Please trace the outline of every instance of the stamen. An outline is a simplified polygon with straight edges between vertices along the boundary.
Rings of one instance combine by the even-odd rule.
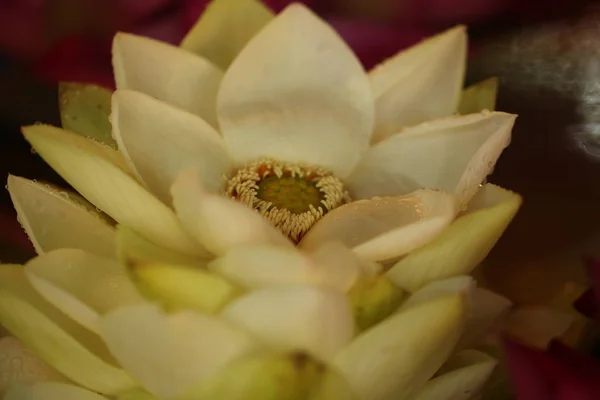
[[[301,165],[284,163],[270,159],[262,159],[249,164],[238,170],[234,176],[227,182],[226,195],[256,210],[266,218],[292,240],[297,243],[312,226],[328,212],[350,201],[349,196],[341,181],[331,173],[321,168]]]

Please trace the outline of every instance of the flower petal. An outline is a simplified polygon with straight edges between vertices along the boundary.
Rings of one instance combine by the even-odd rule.
[[[137,262],[129,265],[129,270],[133,280],[140,291],[151,299],[158,301],[161,305],[169,310],[189,309],[211,314],[215,313],[239,293],[239,288],[218,275],[197,268],[153,262]]]
[[[116,258],[115,235],[114,228],[87,202],[74,193],[55,189],[50,186],[9,174],[7,187],[20,222],[31,240],[37,253],[41,254],[58,248],[78,248],[97,255],[109,258]],[[87,203],[87,207],[81,206]]]
[[[500,322],[504,316],[506,316],[512,306],[512,302],[507,298],[484,288],[475,288],[472,292],[469,301],[469,309],[468,316],[463,334],[456,348],[464,348],[478,344],[477,342],[485,337],[489,333],[496,323]]]
[[[353,320],[349,304],[342,292],[330,291],[311,286],[280,286],[255,291],[232,302],[223,310],[222,317],[241,327],[275,349],[285,352],[304,351],[321,360],[328,361],[353,338]]]
[[[410,398],[410,400],[468,400],[473,398],[477,398],[494,369],[497,364],[497,360],[485,354],[475,350],[466,350],[451,357],[438,375],[427,383],[415,396]]]
[[[264,26],[274,18],[274,14],[261,1],[253,0],[215,0],[209,3],[198,22],[188,33],[181,43],[182,48],[200,55],[209,60],[226,71],[231,63],[252,37],[256,35]]]
[[[31,383],[39,381],[58,380],[66,380],[63,376],[39,358],[30,350],[17,339],[13,337],[5,337],[0,340],[0,396],[5,393],[8,388],[16,383]]]
[[[368,146],[373,125],[374,105],[369,82],[359,62],[348,47],[332,29],[301,4],[294,4],[288,7],[254,37],[242,51],[226,73],[221,86],[217,103],[218,116],[223,135],[229,144],[234,160],[239,164],[265,157],[271,157],[280,160],[324,167],[341,177],[348,175]]]
[[[503,328],[507,333],[516,338],[529,345],[541,348],[546,348],[550,341],[561,336],[567,331],[574,321],[574,316],[566,312],[542,306],[524,306],[516,309],[507,315],[503,322]]]
[[[460,295],[456,294],[437,298],[431,301],[410,307],[392,316],[361,335],[337,355],[334,365],[352,386],[359,397],[371,400],[382,400],[405,397],[417,392],[433,375],[444,362],[454,347],[459,337],[464,316],[464,303]]]
[[[114,37],[113,48],[113,68],[117,89],[130,89],[142,92],[190,112],[198,115],[213,126],[217,126],[215,102],[222,75],[222,71],[210,62],[194,54],[163,42],[131,34],[119,33]]]
[[[200,243],[213,254],[221,255],[227,252],[231,247],[247,244],[272,244],[292,246],[290,242],[274,227],[267,222],[260,214],[244,205],[221,195],[208,193],[201,186],[201,179],[197,171],[183,171],[176,180],[171,190],[174,207],[181,222],[186,230]]]
[[[462,295],[465,300],[470,300],[472,293],[475,289],[475,282],[471,276],[458,276],[452,278],[436,281],[425,286],[411,295],[402,305],[400,309],[401,310],[434,300],[434,299],[450,295],[457,294]]]
[[[32,286],[49,302],[88,329],[95,331],[95,326],[98,318],[113,309],[123,306],[142,303],[142,298],[128,278],[122,265],[115,261],[103,258],[75,249],[58,249],[30,260],[25,266],[25,272]]]
[[[467,36],[464,26],[458,26],[426,40],[402,52],[370,71],[369,75],[376,99],[376,128],[373,139],[376,143],[396,132],[401,127],[413,125],[430,120],[451,115],[456,111],[462,89],[466,65]]]
[[[407,253],[429,242],[449,225],[455,214],[454,199],[440,191],[428,190],[418,190],[406,196],[378,198],[353,202],[342,206],[330,212],[309,230],[299,244],[302,249],[313,249],[320,243],[331,240],[338,240],[354,250],[362,258],[375,261],[391,260]]]
[[[62,127],[65,129],[95,140],[110,146],[116,148],[116,143],[112,137],[109,116],[111,107],[110,100],[112,92],[102,87],[94,85],[74,83],[59,83],[59,103],[61,122]]]
[[[492,171],[496,161],[510,141],[511,132],[516,116],[497,112],[448,117],[407,128],[370,148],[356,168],[352,176],[348,178],[348,186],[351,196],[355,199],[363,199],[378,196],[402,195],[420,188],[431,188],[440,189],[455,195],[461,207],[465,206],[477,191],[479,186]]]
[[[266,245],[236,246],[231,249],[223,256],[211,262],[207,267],[243,286],[250,288],[257,288],[289,284],[307,284],[320,285],[345,292],[349,290],[362,272],[358,261],[352,257],[345,256],[351,252],[343,246],[327,243],[317,249],[314,254],[298,251],[293,248],[285,248]]]
[[[463,115],[480,112],[484,110],[494,111],[496,106],[496,100],[499,82],[497,78],[493,77],[472,85],[463,90],[458,108],[458,112]]]
[[[115,366],[114,360],[101,340],[95,335],[67,317],[43,299],[28,282],[25,277],[23,267],[11,265],[0,265],[0,324],[20,340],[39,357],[59,372],[74,382],[100,393],[114,394],[133,388],[136,384],[125,371]]]
[[[398,262],[389,270],[388,275],[397,285],[411,292],[430,282],[448,277],[469,274],[487,256],[517,212],[522,202],[521,196],[491,184],[486,184],[477,193],[470,203],[467,212],[454,221],[434,240],[409,254]]]
[[[43,125],[35,125],[23,128],[24,136],[48,164],[93,204],[104,211],[117,221],[134,229],[148,238],[169,248],[188,254],[197,254],[202,252],[185,233],[175,215],[170,209],[150,194],[131,177],[102,155],[110,149],[96,147],[95,143],[55,127]]]
[[[204,380],[208,380],[230,361],[255,351],[257,346],[249,337],[215,318],[187,311],[170,315],[162,314],[156,306],[147,305],[120,308],[106,315],[99,324],[101,335],[116,358],[148,391],[160,398],[173,398],[183,393],[193,385]]]
[[[169,250],[147,240],[139,235],[133,230],[118,224],[116,231],[117,252],[119,260],[122,264],[126,265],[133,262],[148,261],[152,261],[199,267],[204,267],[207,262],[205,259],[187,255]]]
[[[31,385],[20,385],[8,391],[3,400],[48,400],[52,399],[69,400],[108,400],[107,398],[98,394],[80,387],[68,384],[55,382],[38,382]]]
[[[222,190],[225,184],[225,176],[229,171],[231,164],[224,141],[214,129],[200,118],[142,93],[129,90],[117,90],[113,96],[111,121],[112,119],[114,134],[120,150],[127,158],[132,169],[154,194],[166,204],[171,204],[170,187],[181,170],[192,168],[200,172],[204,183],[208,190],[216,192]]]

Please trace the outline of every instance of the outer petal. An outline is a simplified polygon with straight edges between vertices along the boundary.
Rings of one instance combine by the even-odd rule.
[[[222,314],[224,318],[246,330],[276,350],[284,352],[304,351],[321,360],[330,361],[353,337],[353,319],[349,303],[342,293],[320,289],[313,286],[279,286],[255,291],[234,301],[226,307]]]
[[[465,89],[462,93],[458,110],[459,114],[468,114],[481,112],[482,110],[494,111],[496,106],[496,100],[499,82],[497,78],[493,77],[472,85]]]
[[[451,115],[456,111],[463,85],[466,61],[467,37],[464,27],[459,26],[424,41],[400,53],[369,72],[376,99],[376,130],[373,138],[376,142],[384,139],[402,127],[413,125],[429,120]]]
[[[520,307],[508,314],[503,322],[503,328],[510,335],[519,339],[525,343],[540,348],[545,348],[551,340],[558,338],[567,331],[574,321],[574,316],[566,312],[540,306],[531,306],[529,307]]]
[[[201,186],[200,175],[195,171],[184,171],[179,176],[171,189],[174,207],[181,222],[186,229],[197,241],[214,254],[221,255],[234,246],[245,244],[274,244],[292,246],[290,242],[274,227],[267,222],[261,215],[242,204],[218,194],[207,193]]]
[[[330,243],[326,243],[313,254],[298,251],[293,248],[285,248],[266,245],[240,246],[233,247],[222,257],[210,263],[209,268],[246,287],[256,288],[289,284],[307,284],[320,285],[345,292],[349,290],[362,273],[360,264],[344,246]]]
[[[464,298],[467,305],[469,300],[471,300],[473,291],[475,290],[475,283],[472,277],[468,276],[459,276],[430,283],[411,295],[400,307],[400,311],[424,303],[434,300],[434,299],[450,295],[459,294]]]
[[[453,356],[442,368],[438,375],[427,383],[418,394],[409,400],[466,400],[477,398],[486,382],[491,375],[494,369],[497,364],[497,360],[485,354],[475,350],[466,350]]]
[[[483,288],[475,288],[472,292],[469,301],[469,307],[468,316],[463,334],[457,346],[459,348],[464,348],[477,345],[478,340],[482,340],[486,334],[495,333],[490,330],[507,315],[513,303],[508,299],[498,294]]]
[[[256,344],[245,334],[232,328],[215,318],[191,312],[182,312],[171,315],[166,315],[160,312],[157,307],[149,305],[124,307],[114,311],[103,318],[100,325],[101,334],[111,351],[123,366],[150,392],[160,398],[172,398],[182,394],[193,385],[204,380],[208,380],[230,361],[256,350]]]
[[[397,263],[389,270],[388,275],[397,285],[409,291],[415,291],[427,283],[453,276],[469,274],[488,254],[501,236],[521,205],[522,199],[519,195],[490,184],[485,184],[470,202],[468,211],[456,220],[436,238],[426,245],[409,254]]]
[[[23,178],[9,175],[7,187],[20,222],[31,240],[38,254],[60,248],[77,248],[85,250],[93,254],[110,258],[116,258],[115,237],[114,228],[88,203],[76,194],[58,190],[50,186]],[[88,207],[83,206],[86,202]]]
[[[67,130],[71,131],[106,144],[112,147],[116,147],[116,143],[111,134],[111,127],[109,119],[111,91],[107,89],[94,85],[90,85],[74,83],[59,83],[59,103],[61,122],[62,127]]]
[[[484,113],[451,117],[437,120],[408,128],[373,146],[365,155],[348,180],[348,185],[352,198],[361,199],[377,196],[402,195],[420,188],[430,188],[441,189],[454,194],[463,208],[477,191],[479,186],[492,171],[496,161],[510,141],[511,132],[516,116],[498,112]]]
[[[456,213],[453,198],[439,191],[427,190],[419,190],[409,195],[400,197],[376,198],[354,202],[340,207],[330,212],[312,227],[299,244],[302,248],[311,249],[323,242],[331,240],[339,240],[352,249],[363,258],[375,261],[393,260],[429,242],[449,225]]]
[[[25,277],[21,266],[4,265],[0,267],[0,324],[17,337],[40,358],[74,382],[100,393],[115,394],[136,387],[135,382],[121,369],[115,366],[114,360],[98,337],[71,320],[43,299],[29,284]]]
[[[120,223],[127,225],[141,233],[149,239],[172,249],[188,254],[197,254],[201,251],[183,231],[174,213],[166,206],[146,191],[130,176],[104,156],[109,150],[95,146],[95,143],[55,127],[40,125],[36,125],[23,128],[24,136],[48,164],[92,203],[104,211]]]
[[[394,315],[358,337],[336,357],[334,364],[351,385],[361,398],[372,400],[385,400],[406,397],[418,391],[433,375],[444,362],[454,347],[459,336],[464,315],[464,305],[460,295],[448,295],[406,309]]]
[[[31,383],[39,381],[56,380],[66,380],[63,376],[35,355],[32,351],[27,348],[17,339],[13,337],[5,337],[0,340],[0,397],[12,385],[16,383]]]
[[[228,153],[223,140],[217,132],[201,118],[160,101],[142,93],[129,90],[117,90],[113,96],[111,120],[115,137],[122,153],[126,155],[132,169],[154,194],[167,204],[171,204],[170,187],[181,170],[192,168],[199,171],[207,189],[216,192],[223,189],[225,182],[225,176],[231,167]]]
[[[25,267],[25,272],[32,286],[53,305],[82,325],[91,330],[95,330],[97,319],[102,315],[118,307],[140,303],[142,298],[128,278],[122,265],[117,262],[89,254],[81,250],[69,249],[59,249],[37,257],[28,262]]]
[[[287,8],[253,38],[242,51],[225,75],[219,94],[217,106],[220,125],[236,162],[243,163],[263,157],[322,166],[342,177],[348,175],[368,145],[373,123],[373,98],[368,80],[359,62],[348,47],[332,29],[302,5],[294,4]]]
[[[214,0],[207,6],[200,19],[183,40],[181,44],[182,48],[199,54],[223,69],[226,70],[234,59],[251,38],[269,22],[274,18],[274,14],[261,1],[253,0]]]
[[[220,69],[201,57],[165,43],[152,39],[131,34],[119,33],[115,36],[113,44],[113,67],[117,89],[133,89],[144,93],[200,116],[209,123],[216,127],[215,100],[222,76]]]
[[[107,400],[107,398],[98,394],[80,387],[63,383],[51,382],[38,382],[28,386],[22,385],[18,386],[13,389],[8,391],[3,400],[49,400],[53,399],[68,400]]]

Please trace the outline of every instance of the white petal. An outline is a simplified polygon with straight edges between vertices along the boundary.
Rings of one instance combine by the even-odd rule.
[[[491,375],[494,369],[497,364],[497,360],[483,353],[473,350],[467,350],[453,356],[442,369],[444,373],[439,373],[436,377],[429,381],[417,395],[409,399],[411,400],[468,400],[477,398],[486,382]]]
[[[409,291],[415,291],[427,283],[457,275],[470,274],[492,249],[520,207],[523,199],[519,195],[490,184],[485,184],[470,202],[467,212],[461,215],[433,241],[411,253],[390,268],[388,275],[397,285]]]
[[[37,257],[29,261],[25,266],[25,272],[31,284],[49,302],[79,323],[91,330],[95,330],[95,325],[99,316],[119,307],[142,302],[142,298],[129,279],[122,265],[115,261],[88,254],[81,250],[69,249],[59,249]]]
[[[257,288],[289,284],[307,284],[320,285],[345,292],[350,289],[358,277],[362,273],[359,261],[354,258],[352,253],[341,245],[327,243],[317,249],[313,255],[290,248],[284,248],[265,245],[241,246],[235,246],[222,257],[210,263],[208,267],[231,280],[249,288]]]
[[[400,310],[415,306],[432,300],[437,298],[454,294],[460,294],[466,299],[470,299],[471,294],[475,289],[475,283],[472,277],[468,276],[459,276],[430,283],[414,293],[403,303]]]
[[[39,381],[58,380],[66,380],[63,376],[39,358],[30,350],[26,347],[17,339],[13,337],[5,337],[0,340],[0,396],[12,385],[16,383],[31,383]]]
[[[20,340],[39,357],[59,372],[74,382],[90,389],[101,393],[114,394],[133,388],[136,384],[125,371],[117,367],[106,347],[99,338],[66,316],[43,299],[27,281],[22,266],[0,265],[0,324]]]
[[[172,202],[169,190],[180,170],[192,168],[200,172],[207,189],[216,192],[222,190],[225,184],[225,176],[229,171],[231,164],[224,141],[214,129],[199,117],[160,101],[142,93],[129,90],[118,90],[113,94],[111,119],[113,126],[113,133],[121,151],[131,164],[131,168],[155,195],[168,205]]]
[[[234,160],[240,164],[263,157],[272,157],[283,161],[304,163],[325,167],[341,177],[346,176],[358,161],[361,153],[368,147],[374,118],[374,103],[370,84],[358,60],[334,30],[302,5],[293,3],[254,37],[242,51],[226,73],[218,96],[217,109],[222,132],[230,146]]]
[[[231,361],[256,350],[256,344],[241,331],[237,331],[215,318],[191,312],[181,312],[170,315],[163,314],[155,305],[142,305],[121,308],[106,315],[99,323],[101,335],[116,358],[148,391],[160,398],[172,398],[182,394],[192,386],[210,378]]]
[[[457,109],[463,84],[466,60],[467,36],[464,27],[459,26],[424,41],[400,53],[377,67],[369,73],[376,99],[376,130],[374,136],[374,141],[380,141],[397,131],[400,127],[414,125],[429,120],[452,115]]]
[[[230,303],[222,313],[223,317],[254,335],[268,345],[279,351],[304,351],[322,360],[328,361],[351,340],[353,333],[353,321],[349,303],[342,293],[321,289],[311,286],[280,286],[255,291]]]
[[[509,334],[532,346],[541,348],[545,348],[551,340],[558,338],[566,332],[570,328],[574,321],[574,316],[566,312],[542,306],[526,306],[517,308],[506,316],[503,322],[503,328]]]
[[[361,399],[384,400],[405,398],[419,390],[433,375],[446,359],[454,347],[459,337],[464,316],[464,305],[460,295],[448,295],[408,308],[390,317],[358,337],[336,357],[334,365],[348,381]]]
[[[440,189],[455,195],[461,206],[465,206],[477,191],[479,185],[492,171],[497,159],[510,141],[511,132],[516,116],[497,112],[450,117],[407,128],[370,148],[348,180],[348,188],[353,199],[361,199],[376,196],[403,195],[419,188],[431,188]]]
[[[23,134],[45,161],[91,203],[108,214],[118,222],[135,229],[149,239],[171,249],[188,254],[197,254],[202,251],[183,231],[177,218],[171,210],[148,192],[130,176],[110,162],[98,152],[97,144],[89,140],[54,127],[43,125],[35,125],[23,128]]]
[[[185,229],[207,249],[217,255],[221,255],[234,246],[245,244],[262,244],[293,245],[282,234],[257,212],[244,205],[219,194],[212,194],[205,191],[201,184],[201,179],[197,171],[183,171],[179,176],[171,189],[173,204],[179,218]]]
[[[180,44],[182,48],[199,54],[225,70],[229,67],[230,64],[240,51],[255,34],[274,18],[273,12],[259,0],[214,0],[208,4],[197,23],[189,32]]]
[[[117,89],[130,89],[142,92],[190,112],[200,116],[213,126],[217,126],[215,100],[222,77],[220,69],[201,57],[163,42],[144,37],[119,32],[114,38],[113,47],[113,68]]]
[[[46,185],[23,178],[9,175],[7,187],[20,221],[31,240],[38,254],[61,248],[78,248],[97,255],[116,259],[115,234],[114,228],[90,205],[86,207],[82,206],[85,201],[66,191],[61,191]]]
[[[457,347],[460,348],[476,345],[478,341],[484,338],[486,334],[490,332],[494,325],[498,322],[508,313],[512,303],[509,299],[486,289],[482,288],[477,288],[473,290],[469,299],[469,307],[466,324],[463,334]]]
[[[62,383],[52,382],[39,382],[32,385],[20,385],[11,390],[5,395],[4,400],[78,400],[107,400],[107,398],[98,394],[76,386]]]
[[[361,257],[369,260],[380,261],[393,259],[405,254],[429,242],[450,224],[456,212],[453,198],[439,191],[427,190],[419,190],[406,196],[379,198],[357,201],[342,206],[328,213],[310,229],[299,244],[301,248],[310,249],[325,241],[336,240],[351,248]]]

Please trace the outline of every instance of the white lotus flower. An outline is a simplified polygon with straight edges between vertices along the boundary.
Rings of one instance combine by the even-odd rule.
[[[184,41],[181,48],[130,34],[118,34],[114,40],[113,61],[117,90],[111,95],[112,138],[101,110],[108,108],[102,89],[65,85],[62,97],[63,124],[68,130],[42,125],[26,126],[22,132],[33,147],[61,176],[98,209],[162,248],[198,260],[214,258],[241,244],[275,244],[313,250],[328,240],[340,241],[364,259],[389,264],[431,242],[450,226],[460,211],[467,208],[509,140],[515,115],[487,111],[455,116],[461,98],[467,41],[464,27],[454,28],[404,51],[367,74],[349,48],[330,27],[302,5],[293,4],[276,17],[254,0],[216,1]],[[40,254],[55,248],[76,247],[104,256],[113,254],[114,232],[110,226],[57,197],[50,190],[12,176],[8,186],[22,222]],[[486,225],[484,231],[494,230],[467,268],[446,272],[446,277],[465,273],[484,257],[521,204],[518,196],[490,186],[495,198],[474,219],[474,226]],[[498,206],[498,197],[505,206],[501,215],[489,209]],[[461,112],[469,111],[469,102],[462,102]],[[471,90],[465,96],[480,96]],[[418,278],[420,286],[429,280]]]

